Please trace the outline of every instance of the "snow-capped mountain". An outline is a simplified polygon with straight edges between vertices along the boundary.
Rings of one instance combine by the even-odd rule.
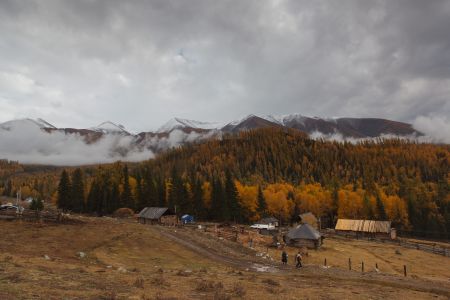
[[[300,130],[315,138],[354,140],[386,136],[417,137],[422,135],[409,124],[384,119],[368,118],[336,118],[330,119],[304,116],[299,114],[291,114],[279,116],[263,116],[249,115],[241,119],[224,124],[217,122],[205,122],[176,118],[171,119],[155,132],[150,131],[137,134],[130,133],[122,126],[109,121],[104,122],[97,126],[85,129],[69,128],[58,128],[42,119],[24,119],[8,121],[0,124],[0,158],[18,160],[23,163],[32,163],[66,165],[73,165],[112,162],[117,160],[138,161],[151,158],[156,153],[188,143],[197,142],[209,139],[221,138],[223,134],[268,127],[279,128],[290,128]]]
[[[36,127],[41,129],[48,128],[55,129],[57,128],[44,120],[39,118],[37,119],[26,118],[24,119],[20,119],[8,121],[0,124],[0,128],[6,130],[10,130],[19,127],[24,127],[29,126]]]
[[[222,123],[218,122],[204,122],[186,119],[178,118],[172,118],[157,130],[158,133],[171,132],[172,130],[179,129],[187,128],[198,129],[208,130],[215,129],[219,129],[224,126],[223,125]]]
[[[106,121],[98,125],[99,126],[89,128],[90,130],[103,133],[106,134],[110,133],[113,134],[124,134],[129,135],[131,134],[127,131],[126,131],[124,126],[119,124],[116,124],[110,121]]]

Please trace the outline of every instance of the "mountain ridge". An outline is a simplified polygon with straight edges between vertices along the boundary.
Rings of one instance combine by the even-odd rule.
[[[42,119],[21,119],[8,121],[0,124],[0,158],[7,158],[32,163],[66,164],[67,159],[74,165],[118,161],[116,160],[137,161],[148,159],[168,149],[181,146],[187,143],[198,142],[210,139],[217,139],[227,134],[234,134],[244,131],[266,128],[286,128],[298,130],[307,134],[312,138],[320,138],[334,140],[346,140],[355,141],[365,139],[392,137],[416,138],[422,136],[422,133],[414,129],[411,124],[384,119],[374,118],[337,118],[329,119],[314,117],[307,117],[299,114],[276,116],[265,116],[249,115],[241,119],[226,123],[214,122],[204,122],[179,118],[174,118],[168,121],[156,131],[145,131],[138,133],[132,133],[123,126],[110,121],[102,122],[98,126],[83,128],[59,128]]]

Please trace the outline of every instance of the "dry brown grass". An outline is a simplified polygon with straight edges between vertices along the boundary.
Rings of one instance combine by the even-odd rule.
[[[379,272],[383,273],[401,276],[403,275],[403,265],[406,265],[408,269],[408,274],[416,276],[419,278],[444,282],[450,282],[450,259],[442,256],[418,250],[405,248],[396,245],[384,243],[380,243],[364,240],[354,240],[339,238],[329,238],[324,240],[324,245],[318,250],[308,250],[308,255],[303,257],[303,263],[306,265],[316,265],[320,266],[324,264],[324,260],[327,259],[327,265],[338,269],[348,270],[348,259],[351,258],[352,266],[352,270],[361,271],[361,265],[364,261],[365,268],[365,272],[375,272],[375,266],[378,265]],[[298,249],[290,247],[286,247],[289,257],[288,265],[295,265],[294,258]],[[269,254],[274,260],[279,261],[281,257],[281,251],[269,247]],[[266,251],[267,247],[258,247],[257,249],[262,252]]]
[[[429,291],[409,289],[377,283],[369,278],[355,279],[319,277],[302,270],[288,270],[275,273],[257,273],[229,267],[190,251],[164,237],[158,228],[106,218],[83,218],[84,224],[35,226],[29,223],[0,222],[0,299],[156,299],[228,299],[233,298],[256,299],[296,299],[300,297],[313,299],[320,298],[325,294],[328,299],[370,298],[377,299],[397,298],[412,299],[445,299],[446,296]],[[311,252],[305,263],[322,262],[323,254],[327,255],[330,264],[337,265],[340,258],[346,263],[346,254],[341,254],[340,249],[356,254],[355,245],[326,240],[326,248],[318,252]],[[359,253],[371,257],[384,255],[395,266],[400,264],[395,258],[406,260],[417,259],[418,265],[412,265],[412,274],[426,259],[416,258],[415,250],[401,249],[402,255],[395,255],[395,249],[385,246],[385,250],[366,246],[361,241]],[[440,283],[449,269],[442,257],[430,260],[435,266],[428,266],[423,272],[431,272],[435,268]],[[77,255],[81,251],[88,255],[82,259]],[[189,270],[189,276],[184,276],[185,270]],[[45,260],[44,255],[48,255],[51,260]]]

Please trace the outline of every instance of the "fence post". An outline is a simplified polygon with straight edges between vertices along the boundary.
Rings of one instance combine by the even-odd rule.
[[[324,266],[327,266],[327,259],[325,257],[324,262]]]
[[[376,268],[378,271],[378,264],[376,262]]]
[[[362,266],[361,264],[362,268],[363,269],[361,269],[363,273],[364,271],[364,262],[362,260]]]
[[[407,270],[406,265],[402,266],[404,267],[404,276],[407,277]]]
[[[348,259],[348,265],[350,271],[351,269],[351,258]]]

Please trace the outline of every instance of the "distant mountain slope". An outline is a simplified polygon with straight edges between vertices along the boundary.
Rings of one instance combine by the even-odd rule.
[[[328,139],[363,139],[387,136],[416,137],[422,135],[409,124],[384,119],[370,118],[342,118],[330,119],[304,116],[299,114],[280,116],[262,116],[250,115],[242,119],[225,124],[218,122],[203,122],[178,118],[174,118],[170,120],[156,131],[143,132],[136,134],[131,133],[122,126],[109,121],[104,122],[95,127],[83,128],[59,128],[42,119],[24,119],[8,121],[0,124],[0,158],[6,158],[28,163],[62,164],[69,165],[109,162],[120,160],[137,161],[147,159],[162,151],[188,143],[220,138],[225,134],[233,134],[244,131],[265,128],[289,128],[296,129],[313,136]]]

